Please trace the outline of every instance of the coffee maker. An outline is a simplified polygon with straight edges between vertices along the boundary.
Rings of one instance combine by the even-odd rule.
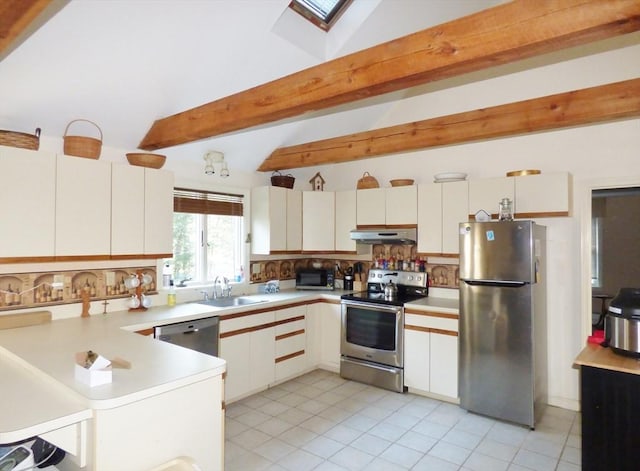
[[[346,272],[344,276],[344,281],[343,286],[344,290],[353,290],[353,288],[354,276],[352,272],[350,273]]]

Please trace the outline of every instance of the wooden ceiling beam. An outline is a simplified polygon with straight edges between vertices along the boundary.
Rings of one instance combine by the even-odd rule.
[[[0,60],[7,55],[12,50],[26,37],[66,4],[69,0],[2,0],[0,3]]]
[[[259,167],[259,171],[271,171],[347,162],[383,155],[454,144],[568,127],[640,116],[640,78],[610,84],[461,113],[308,143],[276,149]]]
[[[273,81],[156,121],[139,144],[140,149],[153,150],[195,141],[323,109],[510,62],[639,30],[640,26],[640,0],[515,0],[510,2],[321,64]]]

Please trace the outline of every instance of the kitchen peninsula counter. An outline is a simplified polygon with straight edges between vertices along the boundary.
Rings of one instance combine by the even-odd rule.
[[[74,462],[85,465],[87,470],[108,470],[112,463],[108,455],[129,457],[136,454],[138,440],[133,435],[152,431],[156,426],[153,417],[162,422],[170,421],[172,430],[191,430],[203,437],[209,437],[207,443],[221,442],[217,458],[208,450],[199,454],[207,469],[218,469],[217,461],[222,454],[222,423],[207,425],[205,418],[220,417],[223,394],[222,375],[227,366],[224,360],[133,333],[156,326],[240,312],[286,307],[293,304],[322,302],[339,303],[343,290],[317,292],[286,290],[273,294],[255,294],[243,296],[260,302],[249,305],[221,308],[193,302],[171,306],[157,306],[144,311],[122,311],[58,320],[49,323],[0,331],[0,373],[3,377],[3,397],[9,398],[0,405],[0,443],[14,442],[39,435],[63,447],[71,454]],[[113,368],[111,383],[94,387],[87,386],[75,379],[75,353],[91,350],[110,360],[118,358],[130,363],[130,368]],[[457,300],[428,298],[406,306],[418,309],[430,309],[457,312]],[[177,446],[162,444],[163,450],[150,461],[136,456],[141,469],[149,468],[179,455]],[[96,448],[87,453],[86,448],[92,434],[110,436],[108,442],[130,442],[131,446],[116,453],[114,448],[102,447],[105,441],[98,440]],[[204,415],[196,408],[193,413],[184,410],[185,404],[202,403],[211,405]],[[51,435],[62,430],[70,431],[71,441]],[[197,445],[193,452],[196,458],[201,450]],[[184,392],[194,390],[192,397]],[[174,404],[182,404],[176,409],[172,408]],[[186,421],[196,423],[192,428]]]

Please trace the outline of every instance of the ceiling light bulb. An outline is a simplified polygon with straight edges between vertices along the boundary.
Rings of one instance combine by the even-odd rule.
[[[225,162],[224,160],[220,173],[220,176],[225,178],[229,176],[230,175],[226,160]]]

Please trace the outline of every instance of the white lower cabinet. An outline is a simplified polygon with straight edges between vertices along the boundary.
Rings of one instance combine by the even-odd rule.
[[[340,347],[341,325],[341,305],[332,303],[320,303],[321,307],[320,318],[320,365],[333,371],[339,371],[340,363]]]
[[[307,305],[299,305],[263,312],[251,312],[231,314],[227,316],[221,316],[220,333],[219,356],[227,362],[227,369],[225,385],[225,398],[228,403],[264,389],[275,383],[301,375],[310,368],[307,357],[307,328],[306,324],[307,312]]]
[[[307,368],[306,347],[306,320],[307,306],[303,305],[283,309],[276,312],[275,340],[275,380],[278,382],[295,377],[305,372]]]
[[[93,429],[94,439],[89,442],[91,459],[86,469],[93,471],[138,470],[149,470],[158,463],[166,462],[183,455],[192,457],[203,470],[220,471],[224,469],[224,447],[224,414],[222,408],[221,374],[220,375],[117,407],[94,410]],[[144,444],[139,440],[144,436]]]
[[[427,393],[455,400],[458,396],[458,314],[411,310],[406,313],[405,318],[405,386],[417,392]]]
[[[275,331],[274,327],[275,311],[261,312],[254,314],[250,312],[235,318],[233,313],[225,320],[225,316],[221,316],[220,333],[219,356],[227,362],[227,369],[225,385],[225,395],[226,401],[231,401],[266,388],[275,378],[274,362],[275,352]]]

